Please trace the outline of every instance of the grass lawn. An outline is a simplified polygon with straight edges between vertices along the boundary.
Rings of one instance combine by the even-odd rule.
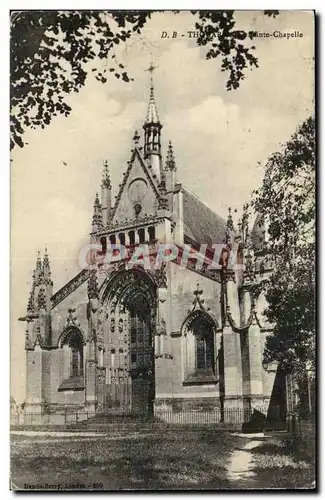
[[[227,478],[227,465],[231,452],[243,443],[243,439],[224,432],[202,430],[182,430],[174,431],[165,429],[160,433],[156,431],[110,433],[103,437],[86,437],[78,436],[68,437],[42,436],[32,437],[13,435],[11,439],[11,476],[13,489],[24,489],[30,487],[46,490],[58,488],[67,489],[94,489],[101,490],[134,489],[226,489],[232,486]]]
[[[308,457],[300,453],[289,441],[272,438],[259,446],[251,450],[255,466],[254,470],[259,482],[269,488],[292,488],[297,489],[306,488],[310,489],[315,487],[315,461],[313,457]]]

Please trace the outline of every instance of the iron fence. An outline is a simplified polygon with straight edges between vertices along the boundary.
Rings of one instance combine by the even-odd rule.
[[[147,412],[139,413],[135,413],[131,411],[112,411],[106,408],[96,412],[88,412],[82,409],[73,411],[50,413],[26,413],[22,414],[16,419],[11,419],[11,425],[26,425],[24,426],[41,425],[76,426],[103,426],[110,423],[122,423],[126,425],[132,422],[139,422],[192,425],[219,424],[222,426],[243,425],[251,426],[257,428],[262,428],[268,426],[267,412],[267,408],[235,408],[189,409],[156,408],[153,415]]]
[[[300,418],[298,415],[292,414],[288,416],[287,423],[287,429],[296,445],[300,449],[304,452],[313,457],[315,456],[316,444],[316,424],[314,415],[309,415],[304,418]]]

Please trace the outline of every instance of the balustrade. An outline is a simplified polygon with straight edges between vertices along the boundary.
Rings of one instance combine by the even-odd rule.
[[[100,237],[100,243],[102,247],[101,253],[105,254],[107,250],[107,243],[114,245],[118,245],[120,244],[127,247],[130,246],[134,246],[140,244],[144,244],[153,243],[156,239],[156,230],[155,226],[150,226],[144,227],[138,229],[132,230],[125,232],[114,233],[109,235],[108,237],[104,236]]]

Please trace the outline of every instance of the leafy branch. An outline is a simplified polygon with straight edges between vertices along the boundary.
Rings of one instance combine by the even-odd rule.
[[[72,109],[66,100],[68,94],[79,91],[85,84],[90,73],[99,81],[105,84],[111,75],[124,82],[132,80],[123,64],[118,62],[114,53],[115,48],[140,35],[145,25],[157,11],[148,10],[140,11],[74,11],[16,11],[11,13],[11,43],[10,52],[11,74],[10,88],[11,100],[10,143],[11,149],[16,145],[24,147],[23,135],[27,128],[43,128],[51,123],[53,117],[60,115],[68,116]],[[233,11],[191,11],[196,20],[195,25],[200,34],[196,40],[199,46],[207,46],[206,59],[218,58],[221,62],[221,71],[227,73],[226,88],[230,90],[237,89],[244,78],[246,70],[258,67],[257,57],[253,55],[255,46],[250,44],[253,35],[237,29]],[[110,64],[101,69],[97,68],[99,59],[108,61],[110,55]],[[278,11],[265,11],[266,15],[275,17]],[[177,16],[180,11],[173,11]]]

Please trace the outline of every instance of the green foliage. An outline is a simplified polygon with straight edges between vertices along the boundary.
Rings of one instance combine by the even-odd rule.
[[[89,73],[93,73],[98,81],[106,83],[110,74],[125,82],[132,80],[123,64],[119,63],[112,52],[116,46],[140,35],[144,26],[156,11],[20,11],[11,13],[11,47],[10,51],[11,67],[11,149],[16,145],[24,147],[23,135],[26,128],[43,128],[51,122],[53,116],[70,114],[71,108],[66,101],[67,94],[79,91],[85,84]],[[258,66],[257,58],[253,56],[254,46],[245,46],[244,41],[252,40],[252,34],[235,29],[234,11],[192,11],[197,20],[195,27],[199,32],[198,45],[207,47],[206,59],[221,58],[221,70],[228,73],[226,85],[228,90],[236,89],[245,76],[244,70]],[[107,60],[110,54],[110,64],[100,71],[95,63],[100,59]],[[265,11],[266,16],[277,16],[277,11]],[[176,16],[180,11],[174,11]]]
[[[117,45],[126,41],[135,32],[140,33],[144,24],[150,16],[150,12],[115,12],[109,13],[94,11],[28,11],[12,14],[11,41],[11,147],[24,145],[22,138],[24,130],[28,127],[34,128],[39,127],[43,128],[51,122],[52,117],[61,114],[68,116],[72,109],[65,101],[67,93],[78,92],[85,84],[90,61],[107,58],[109,52]],[[107,72],[113,73],[116,77],[128,82],[129,78],[122,64],[117,63],[113,54],[111,67],[102,71],[92,68],[97,79],[103,83],[107,82]]]
[[[234,11],[227,11],[223,12],[217,11],[198,11],[199,20],[195,26],[199,32],[199,36],[197,40],[198,45],[209,47],[205,58],[210,59],[219,57],[222,58],[221,67],[221,71],[228,72],[229,76],[226,85],[227,90],[237,89],[242,81],[245,77],[244,70],[249,67],[258,67],[258,61],[251,51],[255,49],[255,45],[245,46],[243,42],[248,39],[253,40],[253,32],[247,33],[245,31],[236,29],[236,23],[234,17]]]
[[[273,272],[263,283],[268,305],[265,314],[269,321],[275,325],[273,333],[267,338],[264,356],[266,362],[277,361],[284,370],[304,374],[306,367],[312,371],[315,367],[315,167],[315,123],[313,118],[308,118],[299,128],[281,150],[270,157],[266,167],[265,175],[262,187],[255,192],[254,206],[256,210],[265,216],[269,223],[268,231],[269,239],[268,249],[271,254],[274,265]]]

